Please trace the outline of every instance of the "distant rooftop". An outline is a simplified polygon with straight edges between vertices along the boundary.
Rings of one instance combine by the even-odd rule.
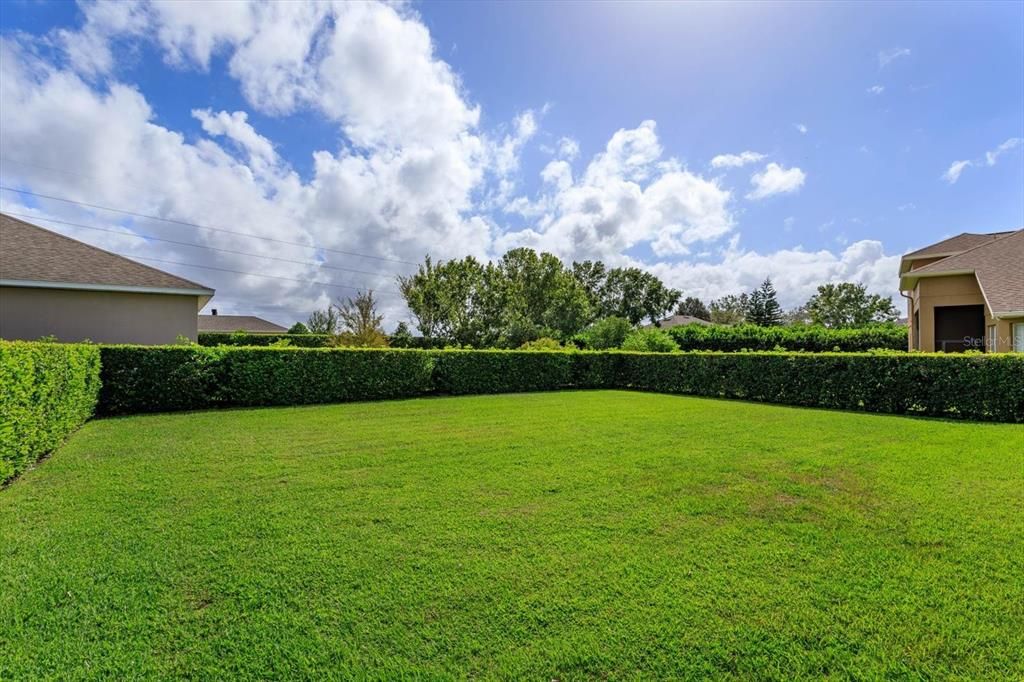
[[[219,332],[228,333],[240,331],[251,333],[283,333],[288,332],[286,328],[258,317],[238,315],[221,315],[212,310],[213,315],[198,315],[198,332]]]

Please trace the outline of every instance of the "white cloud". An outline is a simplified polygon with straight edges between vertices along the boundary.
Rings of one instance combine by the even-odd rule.
[[[569,137],[562,137],[558,142],[557,153],[559,157],[571,161],[578,157],[580,150],[578,142],[576,140]]]
[[[952,163],[951,165],[944,174],[943,177],[948,183],[953,184],[957,182],[960,176],[965,169],[973,165],[973,162],[966,160],[960,160]]]
[[[756,200],[777,194],[794,192],[804,185],[806,175],[800,168],[794,167],[787,169],[773,162],[766,165],[763,171],[751,175],[751,182],[754,188],[751,192],[747,194],[747,198]]]
[[[640,243],[648,243],[657,255],[686,254],[692,243],[717,240],[734,229],[734,219],[730,209],[731,193],[715,181],[684,170],[674,158],[664,159],[654,121],[645,121],[636,128],[620,130],[613,134],[603,151],[594,157],[576,179],[568,163],[562,160],[550,162],[541,173],[547,189],[536,201],[517,200],[515,208],[525,216],[540,216],[529,228],[500,235],[495,244],[496,253],[517,246],[530,246],[550,251],[567,259],[595,258],[614,263],[628,262],[622,252]]]
[[[885,86],[876,84],[866,89],[867,93],[875,95],[881,95],[885,90]]]
[[[903,57],[909,56],[911,54],[911,50],[907,48],[896,47],[879,51],[877,56],[880,68],[884,68],[894,61]]]
[[[767,155],[751,151],[745,151],[738,154],[724,154],[716,156],[710,161],[713,168],[724,168],[741,167],[748,164],[757,162],[765,158]]]
[[[986,152],[986,162],[988,166],[994,166],[999,157],[1024,143],[1024,138],[1015,137],[1008,139],[993,150]]]
[[[952,163],[942,177],[950,184],[955,184],[959,179],[963,171],[970,167],[993,166],[997,163],[999,158],[1024,143],[1024,138],[1014,137],[1008,139],[999,145],[994,149],[986,152],[983,158],[975,160],[959,160]]]
[[[721,252],[718,262],[685,261],[671,264],[657,264],[651,269],[670,285],[682,289],[686,296],[694,295],[707,301],[726,294],[747,292],[759,285],[765,277],[771,277],[779,294],[781,304],[787,308],[805,303],[821,283],[846,281],[863,282],[871,292],[894,297],[898,305],[898,267],[900,256],[885,254],[882,244],[874,240],[864,240],[851,243],[838,253],[827,250],[808,251],[798,247],[763,253],[740,248],[735,240]]]
[[[799,133],[803,134],[807,134],[809,129],[805,124],[801,123],[797,123],[793,125]]]

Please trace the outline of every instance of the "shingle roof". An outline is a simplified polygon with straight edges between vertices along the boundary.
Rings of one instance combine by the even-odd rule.
[[[710,325],[711,323],[705,320],[696,317],[685,315],[675,315],[658,321],[660,326],[664,329],[690,324],[695,324]],[[649,328],[656,326],[651,324],[644,326]]]
[[[218,315],[198,315],[198,332],[230,332],[243,331],[253,333],[286,333],[286,328],[263,319],[254,316]]]
[[[1012,233],[1011,231],[991,233],[963,233],[906,254],[902,258],[924,258],[928,257],[955,254],[990,242]]]
[[[973,271],[993,314],[997,315],[1024,311],[1024,229],[1003,234],[999,238],[907,273],[907,277],[929,276],[935,274]]]
[[[87,285],[91,288],[120,287],[192,291],[199,295],[211,296],[214,292],[208,287],[87,244],[4,214],[0,214],[0,280],[23,282],[60,283]]]

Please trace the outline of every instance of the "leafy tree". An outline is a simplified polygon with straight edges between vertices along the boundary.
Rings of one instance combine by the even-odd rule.
[[[738,295],[727,295],[710,302],[710,321],[717,324],[730,325],[742,324],[745,320],[749,306],[749,297],[746,293]]]
[[[893,303],[891,298],[867,293],[866,286],[858,283],[842,282],[844,283],[821,285],[807,303],[806,308],[813,323],[833,328],[860,327],[876,322],[890,322],[898,319],[899,314]]]
[[[674,308],[682,292],[666,287],[656,276],[636,268],[616,268],[609,271],[600,292],[600,311],[602,317],[615,316],[627,319],[634,326],[648,318],[653,322],[661,319]]]
[[[338,332],[339,320],[337,311],[334,306],[329,305],[326,309],[313,312],[308,319],[306,325],[310,333],[321,334],[335,334]]]
[[[428,256],[415,274],[398,278],[399,288],[416,321],[417,327],[425,337],[434,337],[446,340],[453,344],[479,346],[483,338],[486,324],[483,308],[489,301],[483,289],[485,268],[473,256],[434,265]]]
[[[711,313],[706,305],[699,298],[693,297],[688,297],[680,302],[676,310],[676,314],[690,316],[707,321],[711,321]]]
[[[591,307],[591,313],[594,318],[601,315],[601,294],[607,275],[607,270],[603,262],[586,260],[582,262],[573,262],[572,267],[572,274],[584,289]]]
[[[384,347],[388,345],[387,338],[384,334],[381,325],[384,316],[377,312],[372,290],[365,292],[358,292],[354,298],[340,299],[335,305],[339,321],[340,332],[338,341],[340,345],[363,347]]]
[[[407,348],[411,346],[413,337],[406,322],[401,320],[390,337],[390,345],[396,347],[403,348]]]
[[[579,335],[586,348],[597,350],[613,349],[621,347],[626,338],[634,329],[627,319],[613,316],[597,321]]]
[[[667,332],[656,328],[635,329],[629,334],[622,344],[624,350],[647,352],[674,352],[679,350],[678,344]]]
[[[766,278],[760,287],[754,290],[750,295],[746,317],[746,321],[756,325],[765,327],[779,325],[782,320],[782,309],[777,300],[777,295],[774,287],[771,282],[770,278]]]
[[[287,332],[289,334],[309,334],[310,332],[306,325],[301,322],[297,322],[289,328]]]

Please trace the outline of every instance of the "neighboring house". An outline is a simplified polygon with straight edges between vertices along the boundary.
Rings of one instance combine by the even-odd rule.
[[[219,315],[217,309],[212,309],[210,315],[198,315],[198,332],[230,333],[239,331],[256,334],[272,334],[287,333],[286,328],[255,316]]]
[[[182,336],[197,339],[197,313],[215,293],[210,288],[0,213],[0,338],[30,340],[51,336],[66,342],[89,340],[104,343],[168,344]]]
[[[696,317],[685,315],[674,315],[664,319],[659,320],[657,324],[652,324],[644,325],[644,328],[653,328],[657,327],[663,329],[668,329],[673,327],[691,324],[711,325],[712,323]]]
[[[900,289],[908,300],[909,324],[909,348],[925,351],[960,351],[974,349],[992,352],[1024,351],[1024,229],[1015,231],[986,234],[962,234],[905,255],[900,263]]]

